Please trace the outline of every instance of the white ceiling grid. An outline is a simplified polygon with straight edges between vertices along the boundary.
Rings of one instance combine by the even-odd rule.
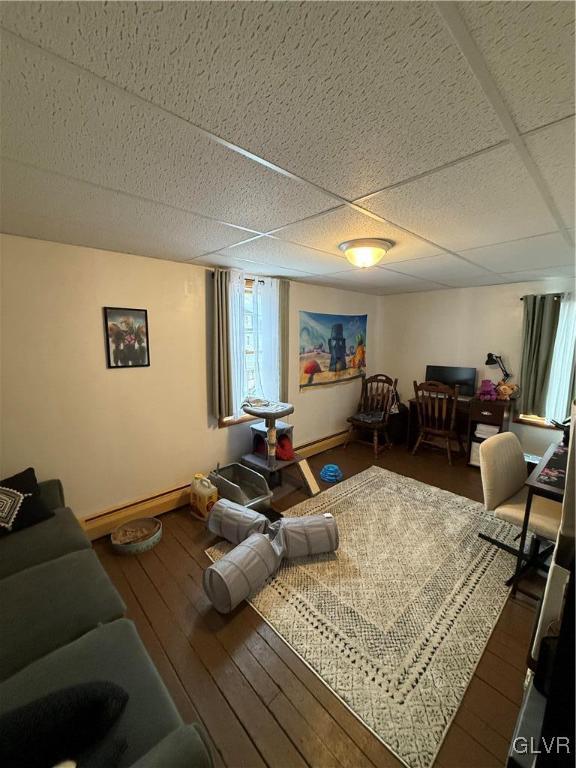
[[[474,2],[142,3],[2,2],[0,8],[2,35],[1,231],[10,233],[199,264],[236,266],[258,274],[287,275],[303,281],[380,294],[499,283],[573,274],[574,180],[574,3]],[[340,242],[355,237],[384,237],[396,243],[383,262],[371,270],[354,270],[336,248]]]

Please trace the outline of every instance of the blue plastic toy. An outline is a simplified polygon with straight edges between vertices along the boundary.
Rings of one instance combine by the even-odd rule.
[[[338,465],[334,464],[326,464],[322,469],[320,473],[320,477],[324,482],[333,483],[341,481],[343,478],[343,474],[341,470]]]

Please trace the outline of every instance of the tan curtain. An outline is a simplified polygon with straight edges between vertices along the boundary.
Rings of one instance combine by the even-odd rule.
[[[286,279],[279,279],[279,350],[280,372],[280,400],[284,402],[288,402],[289,392],[289,351],[290,297],[290,281]]]
[[[219,419],[229,417],[232,413],[232,391],[229,334],[230,321],[229,316],[229,271],[216,268],[213,273],[213,414]]]
[[[547,391],[553,352],[560,311],[560,301],[557,295],[551,294],[529,295],[523,297],[524,306],[523,343],[521,370],[521,413],[544,416]]]

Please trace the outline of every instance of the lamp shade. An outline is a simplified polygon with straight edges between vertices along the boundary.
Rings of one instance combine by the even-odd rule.
[[[485,365],[498,365],[498,361],[493,353],[488,353],[486,358]]]
[[[384,256],[393,246],[393,242],[387,240],[374,238],[362,238],[343,242],[338,247],[344,253],[348,261],[356,267],[365,268],[373,266],[380,262]]]

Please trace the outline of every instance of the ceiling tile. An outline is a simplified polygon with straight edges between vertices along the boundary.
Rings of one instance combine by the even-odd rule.
[[[540,195],[513,147],[503,146],[418,179],[358,201],[362,206],[430,240],[454,251],[555,230],[555,224]]]
[[[1,9],[5,27],[228,140],[348,198],[358,197],[503,140],[504,132],[472,73],[430,2],[337,3],[329,2],[289,3],[147,3],[16,3]]]
[[[201,265],[205,266],[230,268],[242,270],[248,274],[274,276],[278,277],[307,278],[308,273],[289,267],[282,267],[277,265],[263,264],[234,257],[231,250],[225,254],[221,253],[208,254],[189,262],[194,265]]]
[[[439,249],[392,226],[378,221],[347,206],[343,206],[334,210],[291,225],[274,233],[275,237],[340,255],[338,244],[350,239],[363,237],[388,239],[394,242],[394,246],[386,257],[386,260],[402,261],[406,259],[416,259],[438,253]]]
[[[544,269],[532,270],[516,272],[506,273],[502,275],[506,282],[516,282],[535,281],[544,279],[567,278],[574,278],[576,275],[576,269],[575,265],[568,265],[566,266],[552,267]]]
[[[445,254],[423,259],[395,264],[389,264],[385,266],[400,273],[409,275],[416,278],[438,282],[448,286],[461,287],[469,285],[476,285],[493,284],[501,282],[496,274],[490,274],[480,267],[469,263],[455,256]]]
[[[336,256],[289,243],[270,237],[264,236],[222,251],[223,255],[255,262],[273,267],[293,268],[297,270],[314,274],[322,274],[331,273],[346,269],[348,263],[343,256]]]
[[[574,259],[574,250],[569,247],[560,233],[555,232],[544,235],[468,250],[462,252],[466,259],[499,273],[503,273],[566,265],[573,263]]]
[[[567,226],[574,226],[575,220],[575,180],[574,176],[575,166],[575,120],[571,118],[524,137],[525,142],[531,155],[538,166],[547,184]]]
[[[381,295],[389,293],[399,293],[429,290],[436,290],[442,286],[431,281],[419,279],[391,271],[385,268],[374,267],[366,269],[354,269],[331,275],[327,275],[325,279],[334,285]]]
[[[0,230],[5,233],[146,256],[175,260],[188,259],[214,249],[237,242],[246,236],[241,231],[216,222],[152,202],[109,191],[57,175],[41,171],[7,160],[3,160],[1,170]]]
[[[570,2],[459,2],[459,8],[520,130],[526,130],[545,124],[574,113],[574,3]]]
[[[148,198],[238,225],[263,232],[335,206],[332,198],[301,182],[283,176],[208,139],[187,123],[55,58],[6,36],[2,49],[2,97],[12,108],[3,110],[1,142],[3,155],[108,187]]]

